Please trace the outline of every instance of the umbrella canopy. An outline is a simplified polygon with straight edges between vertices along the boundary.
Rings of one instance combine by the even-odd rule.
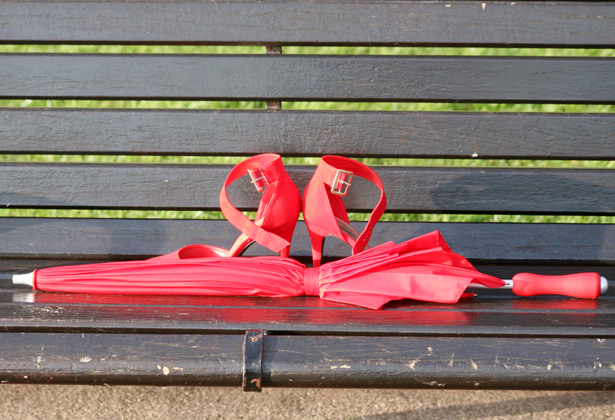
[[[453,303],[458,301],[470,283],[478,283],[488,287],[501,287],[505,283],[501,280],[479,272],[463,257],[451,251],[438,231],[396,245],[390,242],[337,261],[324,264],[317,268],[308,268],[293,259],[281,257],[201,257],[199,245],[191,245],[173,253],[148,260],[104,263],[41,269],[33,273],[32,284],[34,289],[56,292],[131,294],[154,294],[286,297],[308,295],[317,295],[323,299],[378,309],[389,301],[407,298],[432,302]]]

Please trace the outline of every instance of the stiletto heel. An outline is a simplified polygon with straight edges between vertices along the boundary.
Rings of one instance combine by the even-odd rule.
[[[298,189],[287,173],[282,162],[280,155],[274,154],[260,154],[245,160],[234,167],[228,175],[220,194],[220,207],[227,220],[242,232],[233,245],[230,250],[208,245],[189,245],[173,253],[161,256],[155,259],[176,259],[218,257],[236,257],[241,255],[249,246],[255,242],[285,257],[289,256],[290,244],[295,226],[301,209],[301,197]],[[238,179],[249,174],[257,191],[262,194],[254,223],[231,204],[226,191],[228,186]]]
[[[310,231],[309,230],[311,246],[312,254],[313,266],[316,267],[320,266],[322,258],[322,254],[324,242],[324,237]]]
[[[374,226],[384,212],[386,205],[386,199],[382,182],[378,176],[372,169],[361,163],[351,159],[339,156],[328,155],[323,156],[312,179],[306,188],[303,195],[303,214],[310,236],[314,267],[319,267],[322,257],[322,245],[325,236],[334,236],[345,242],[351,246],[353,255],[366,249]],[[366,179],[377,185],[381,191],[380,200],[372,212],[364,229],[360,234],[349,223],[346,208],[341,198],[348,193],[354,174]]]

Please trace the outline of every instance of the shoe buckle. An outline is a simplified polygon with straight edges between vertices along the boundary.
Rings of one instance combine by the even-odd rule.
[[[262,192],[269,183],[266,178],[265,175],[259,167],[255,169],[248,169],[248,172],[252,180],[251,183],[253,183],[258,192]]]
[[[345,196],[348,192],[349,187],[350,187],[353,176],[353,172],[338,169],[335,176],[331,189],[331,193],[335,195]]]

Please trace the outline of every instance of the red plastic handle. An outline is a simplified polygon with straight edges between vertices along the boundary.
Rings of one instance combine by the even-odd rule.
[[[514,276],[512,289],[515,294],[522,296],[530,296],[547,294],[568,296],[581,298],[596,299],[601,293],[601,276],[597,273],[590,272],[555,276],[539,275],[528,273],[521,273]]]

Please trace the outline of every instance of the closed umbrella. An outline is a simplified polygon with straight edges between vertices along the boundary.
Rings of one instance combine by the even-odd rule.
[[[486,287],[503,287],[507,284],[498,278],[478,272],[464,257],[451,251],[439,232],[435,231],[397,245],[389,242],[346,258],[324,264],[317,268],[309,268],[293,259],[281,257],[200,257],[200,245],[191,245],[171,254],[142,261],[130,261],[47,268],[14,277],[14,283],[29,284],[36,290],[55,292],[134,294],[289,297],[307,295],[319,295],[322,299],[378,309],[391,300],[408,299],[446,303],[455,303],[466,294],[467,287],[474,284]]]

